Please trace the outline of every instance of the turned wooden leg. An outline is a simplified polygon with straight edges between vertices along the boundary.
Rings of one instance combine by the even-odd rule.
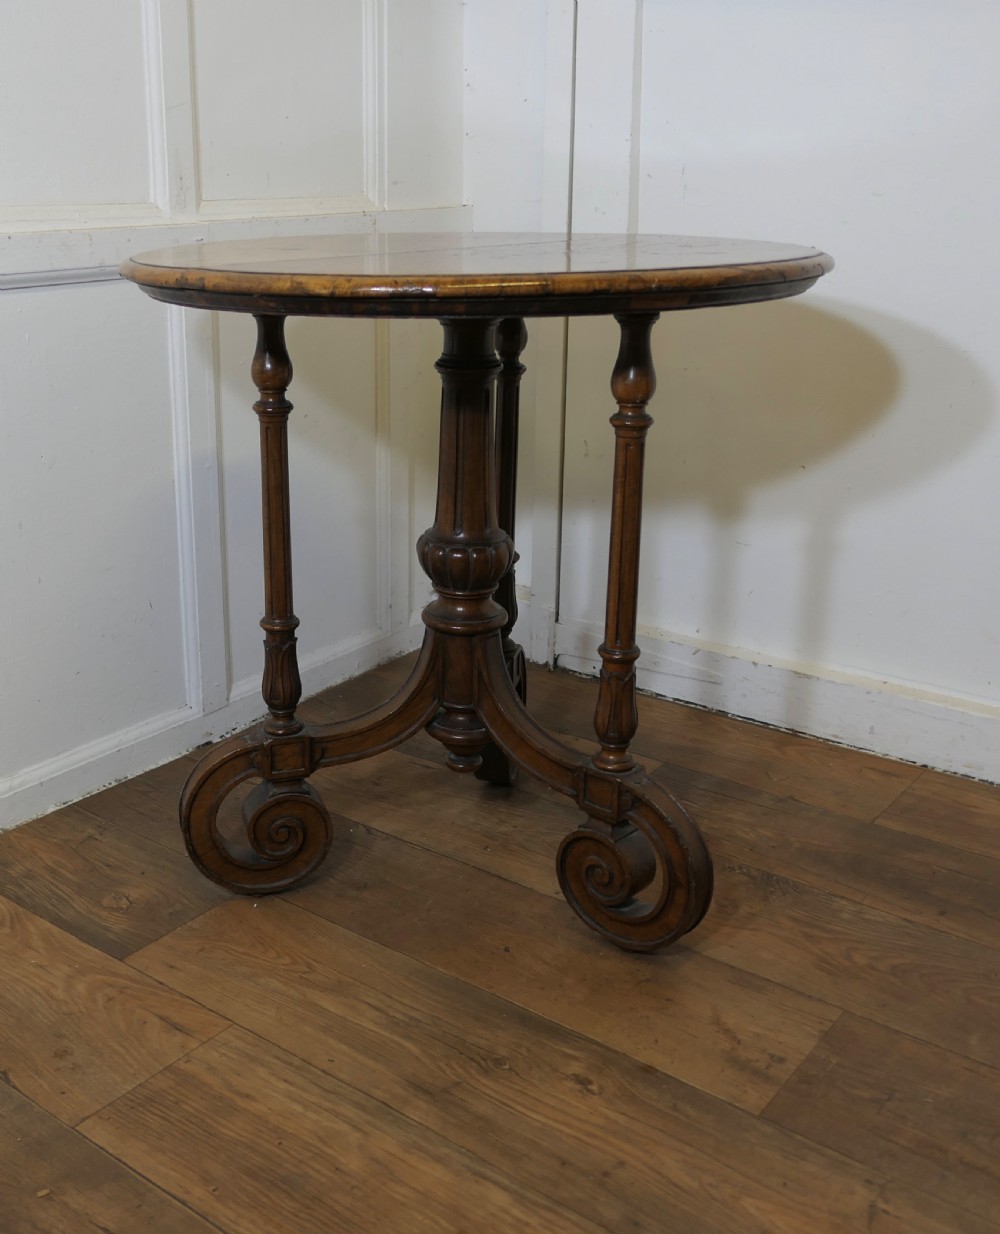
[[[605,630],[605,638],[598,650],[602,660],[595,728],[601,748],[594,757],[595,767],[622,773],[635,765],[628,748],[636,730],[635,664],[640,652],[635,642],[645,437],[652,422],[646,408],[655,390],[656,380],[650,346],[650,334],[658,313],[616,314],[621,330],[621,344],[610,385],[619,408],[610,420],[616,432]]]
[[[208,876],[235,890],[253,893],[283,889],[302,880],[324,859],[332,837],[329,813],[307,778],[315,764],[309,737],[295,713],[301,694],[295,632],[299,622],[293,612],[287,422],[292,405],[285,396],[293,374],[284,339],[284,317],[257,316],[257,344],[250,372],[260,395],[254,405],[260,424],[265,612],[260,624],[265,633],[262,693],[269,713],[256,735],[216,747],[193,772],[181,798],[181,823],[190,856]],[[241,780],[259,776],[260,780],[241,807],[246,839],[225,840],[218,831],[219,801]]]
[[[620,348],[610,385],[618,407],[610,422],[616,431],[605,630],[599,652],[602,661],[594,726],[600,745],[583,777],[578,801],[589,817],[584,827],[564,839],[558,858],[559,880],[569,903],[592,927],[626,948],[648,951],[695,927],[711,901],[712,863],[698,830],[675,799],[646,780],[628,748],[637,728],[635,664],[640,652],[635,642],[645,439],[652,420],[646,409],[657,385],[649,340],[658,313],[616,314],[621,330]],[[639,896],[647,888],[654,894],[644,902]]]
[[[525,370],[520,358],[527,341],[527,331],[522,318],[505,318],[497,325],[496,350],[501,363],[496,392],[495,457],[499,527],[515,541],[515,532],[520,380]],[[504,656],[513,684],[522,702],[527,699],[527,675],[523,649],[511,636],[517,617],[515,568],[518,556],[515,550],[509,569],[500,581],[494,596],[508,616],[501,633]],[[516,765],[491,741],[482,751],[482,764],[475,774],[480,779],[501,786],[511,786],[516,778]]]
[[[292,405],[285,396],[292,377],[292,368],[284,340],[284,321],[282,317],[257,317],[258,341],[250,372],[260,395],[254,406],[260,429],[265,614],[260,623],[265,633],[262,696],[270,712],[263,729],[271,735],[282,736],[301,731],[302,725],[294,713],[301,696],[295,633],[299,622],[293,611],[290,509],[287,434],[287,421]]]
[[[558,881],[569,904],[590,927],[620,947],[641,952],[656,950],[683,935],[700,921],[711,899],[713,867],[698,828],[671,794],[648,779],[627,750],[636,728],[634,666],[638,653],[635,643],[643,442],[651,420],[645,408],[655,384],[648,338],[656,313],[621,315],[622,341],[611,384],[619,408],[612,418],[616,440],[606,632],[600,651],[603,663],[595,725],[600,745],[591,759],[551,738],[526,712],[510,678],[501,641],[482,639],[477,644],[479,683],[477,710],[495,744],[513,761],[557,791],[574,799],[586,820],[563,840],[557,858]]]

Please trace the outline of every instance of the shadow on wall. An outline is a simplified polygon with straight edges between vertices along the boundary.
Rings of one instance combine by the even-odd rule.
[[[663,315],[653,334],[659,386],[651,408],[655,423],[647,456],[644,508],[648,529],[679,516],[678,506],[700,507],[709,524],[712,562],[697,564],[702,578],[699,622],[709,642],[737,647],[735,578],[741,522],[749,515],[795,522],[802,528],[803,560],[792,578],[800,599],[793,623],[797,657],[820,662],[824,659],[832,572],[845,516],[868,501],[909,486],[965,454],[981,436],[991,415],[991,392],[985,373],[947,341],[901,320],[850,307],[850,321],[832,308],[793,301],[733,309]],[[606,419],[611,405],[607,384],[617,345],[617,327],[612,321],[575,321],[571,328],[566,490],[568,523],[588,508],[606,512],[614,440]],[[786,702],[786,726],[808,728],[808,698],[804,691]],[[600,532],[588,571],[595,596],[603,586],[604,532]],[[572,442],[584,432],[591,441],[583,458]],[[656,626],[672,627],[671,612],[656,612]],[[665,566],[674,577],[685,565],[675,561]],[[914,415],[914,397],[925,414]]]

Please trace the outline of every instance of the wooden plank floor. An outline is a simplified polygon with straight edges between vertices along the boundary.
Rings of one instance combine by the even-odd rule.
[[[233,898],[199,876],[186,860],[176,825],[176,797],[193,755],[0,836],[0,1233],[11,1234],[291,1234],[530,1231],[632,1234],[1000,1234],[1000,790],[645,698],[634,750],[700,821],[717,859],[717,901],[698,931],[661,956],[633,957],[604,944],[575,918],[559,897],[552,860],[561,835],[576,824],[576,809],[531,781],[500,790],[445,771],[439,747],[424,735],[381,757],[315,777],[340,826],[330,861],[312,884],[277,899]],[[594,683],[537,669],[530,676],[532,711],[581,749],[590,743]],[[386,696],[407,666],[401,661],[320,696],[302,709],[315,721],[349,715]]]

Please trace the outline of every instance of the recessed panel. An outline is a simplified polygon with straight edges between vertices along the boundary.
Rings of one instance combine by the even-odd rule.
[[[989,157],[1000,95],[992,54],[1000,31],[1000,8],[978,0],[957,11],[926,0],[885,0],[883,4],[791,5],[781,0],[645,0],[634,187],[639,231],[729,235],[818,245],[833,254],[838,266],[803,297],[776,304],[663,314],[653,334],[659,380],[647,453],[639,622],[687,639],[749,652],[755,659],[888,679],[995,703],[997,575],[982,564],[996,557],[999,364],[989,303],[998,263],[993,236],[996,174]],[[614,323],[571,323],[560,615],[565,620],[602,620],[612,453],[607,385],[616,346]],[[600,187],[618,153],[580,129],[578,109],[576,174],[606,211],[614,208],[617,186]],[[577,64],[577,90],[596,98],[608,82],[599,65]]]
[[[149,149],[141,4],[136,0],[89,0],[84,4],[4,0],[0,22],[0,148],[3,152],[0,208],[32,205],[78,207],[102,203],[137,204],[149,201]]]
[[[361,0],[289,0],[279,7],[261,0],[193,0],[193,27],[200,185],[203,202],[354,197],[364,193],[365,56]]]
[[[0,365],[0,517],[5,545],[2,618],[3,667],[0,690],[11,717],[0,746],[0,776],[43,762],[186,704],[183,658],[167,335],[163,311],[123,283],[13,292],[0,297],[0,331],[6,343]]]

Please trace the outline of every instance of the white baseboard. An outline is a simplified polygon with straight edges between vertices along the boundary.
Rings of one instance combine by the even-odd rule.
[[[1000,783],[1000,709],[977,701],[923,691],[878,679],[809,670],[787,664],[759,662],[732,649],[704,647],[681,639],[647,634],[638,637],[642,655],[636,668],[639,686],[655,694],[918,764]],[[254,722],[264,713],[257,676],[236,682],[227,705],[208,715],[194,713],[189,707],[170,711],[84,744],[0,781],[0,829],[13,826],[163,763]],[[424,632],[418,613],[412,624],[390,636],[376,629],[305,656],[300,667],[306,697],[419,647]],[[555,662],[573,671],[594,675],[600,667],[596,649],[603,634],[597,623],[554,621],[551,612],[519,594],[520,615],[516,635],[533,662]]]
[[[228,704],[209,714],[196,714],[189,706],[166,712],[84,744],[48,760],[33,765],[0,782],[0,829],[15,826],[175,758],[206,742],[212,741],[251,724],[266,711],[260,696],[260,676],[235,683]],[[303,658],[300,667],[304,695],[311,695],[419,646],[423,625],[388,635],[382,630],[373,630],[335,644]]]
[[[976,700],[936,693],[884,680],[780,662],[765,663],[735,649],[708,647],[663,634],[641,633],[637,640],[642,653],[636,667],[639,687],[654,694],[921,765],[1000,783],[1000,708]],[[603,635],[599,624],[564,620],[555,625],[556,664],[574,671],[593,675],[600,667],[596,649]]]

